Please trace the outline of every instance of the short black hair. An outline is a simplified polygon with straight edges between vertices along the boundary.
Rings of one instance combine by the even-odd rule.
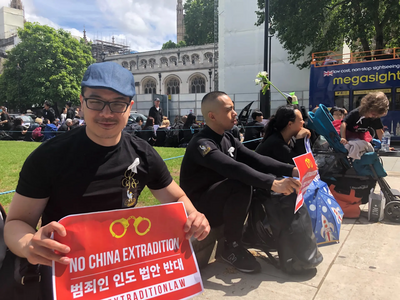
[[[212,91],[214,92],[210,92],[205,95],[202,99],[201,105],[202,104],[207,101],[215,100],[219,97],[224,95],[228,95],[224,92],[220,91]]]
[[[337,111],[341,112],[343,114],[345,113],[344,109],[336,106],[332,107],[330,111],[330,112],[332,116],[334,112]]]
[[[263,116],[263,113],[259,110],[255,110],[253,111],[251,116],[254,121],[257,117],[262,116]]]
[[[138,124],[141,120],[143,123],[143,118],[140,116],[139,115],[136,119],[136,121]]]
[[[72,102],[71,101],[67,101],[66,104],[68,107],[72,107]]]

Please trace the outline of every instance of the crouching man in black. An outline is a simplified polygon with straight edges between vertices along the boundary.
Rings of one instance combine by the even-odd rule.
[[[299,190],[300,182],[292,178],[277,180],[273,175],[298,177],[298,170],[292,165],[282,163],[268,157],[262,156],[246,148],[226,130],[231,130],[236,121],[237,114],[234,110],[233,101],[223,92],[210,92],[202,100],[201,109],[207,125],[189,143],[181,166],[180,179],[181,186],[198,210],[206,216],[212,228],[224,224],[225,245],[222,258],[242,272],[257,272],[261,269],[260,265],[253,256],[241,243],[243,227],[248,211],[251,200],[253,187],[269,190],[287,195]]]

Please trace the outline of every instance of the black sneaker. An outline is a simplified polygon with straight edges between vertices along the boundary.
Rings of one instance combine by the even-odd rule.
[[[223,252],[221,258],[233,266],[238,270],[242,272],[249,273],[253,273],[260,272],[261,268],[260,264],[256,261],[255,257],[246,249],[242,246],[235,242],[229,244],[225,241],[225,247]]]

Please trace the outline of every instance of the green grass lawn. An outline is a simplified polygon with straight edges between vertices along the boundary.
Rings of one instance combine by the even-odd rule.
[[[18,181],[19,173],[25,160],[32,151],[38,147],[41,143],[16,141],[0,141],[0,193],[6,191],[15,190]],[[184,155],[186,149],[180,148],[170,148],[154,147],[163,159]],[[179,184],[179,175],[182,158],[179,158],[166,161],[166,164],[174,180]],[[141,206],[155,205],[159,203],[153,196],[146,186],[139,198],[138,205]],[[0,195],[0,203],[7,209],[10,203],[14,193],[9,193],[11,194]]]

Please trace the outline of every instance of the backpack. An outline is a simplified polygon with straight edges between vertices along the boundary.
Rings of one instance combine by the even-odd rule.
[[[307,209],[304,205],[294,214],[294,210],[297,194],[293,193],[287,196],[270,192],[262,189],[255,189],[251,205],[244,236],[251,234],[256,237],[257,242],[252,245],[246,245],[264,251],[273,265],[278,268],[289,274],[298,274],[310,269],[317,267],[322,261],[323,257],[318,249],[315,236],[313,232],[311,219]],[[279,259],[277,259],[270,253],[276,249],[278,252]]]
[[[40,265],[33,265],[28,262],[27,259],[16,256],[15,254],[8,249],[4,242],[4,226],[6,218],[6,213],[0,203],[0,292],[0,300],[37,300],[41,299],[40,280],[41,282]]]
[[[33,130],[32,133],[32,138],[36,141],[40,140],[43,136],[42,131],[41,133],[42,129],[41,126],[39,126]]]

